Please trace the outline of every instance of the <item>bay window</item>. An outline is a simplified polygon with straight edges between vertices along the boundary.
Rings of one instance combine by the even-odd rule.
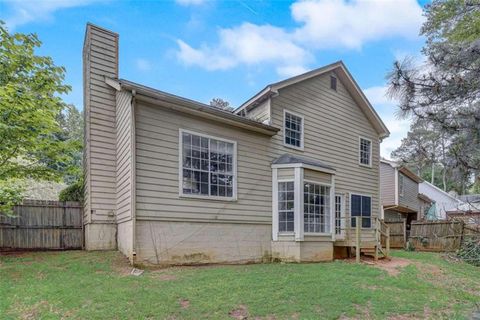
[[[330,233],[330,187],[310,182],[304,182],[304,204],[303,208],[304,226],[304,232],[309,233]]]
[[[279,219],[278,217],[279,225],[279,232],[294,232],[294,181],[289,181],[287,182],[279,182],[278,187],[278,209]]]

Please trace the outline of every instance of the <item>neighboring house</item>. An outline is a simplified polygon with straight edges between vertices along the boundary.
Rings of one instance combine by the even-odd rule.
[[[425,195],[430,198],[433,202],[431,212],[426,218],[432,220],[446,220],[446,211],[456,211],[463,202],[452,195],[444,191],[430,183],[423,181],[419,186],[419,192]]]
[[[435,216],[435,209],[434,202],[432,199],[425,195],[421,193],[418,194],[419,204],[419,208],[418,217],[417,215],[418,220],[431,220],[430,218],[431,216]]]
[[[424,204],[427,198],[419,199],[419,184],[423,180],[403,165],[383,159],[380,162],[381,192],[381,197],[385,221],[395,221],[401,219],[406,219],[408,227],[411,221],[419,219],[420,206]]]
[[[352,247],[352,223],[348,217],[362,216],[361,236],[366,245],[373,246],[377,218],[380,214],[379,145],[389,132],[341,61],[268,86],[232,113],[212,108],[204,104],[121,79],[118,74],[118,34],[88,23],[84,47],[84,94],[86,122],[85,167],[85,243],[88,250],[117,248],[135,263],[175,264],[190,263],[231,263],[254,262],[273,257],[292,261],[320,261],[333,259],[334,251]]]

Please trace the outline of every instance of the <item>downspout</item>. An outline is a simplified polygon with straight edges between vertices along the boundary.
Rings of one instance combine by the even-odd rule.
[[[131,120],[132,118],[131,127],[131,185],[132,190],[131,195],[131,205],[132,227],[132,264],[135,265],[136,263],[136,125],[135,127],[136,121],[135,119],[136,91],[132,89],[131,108]]]
[[[394,177],[395,183],[395,205],[398,206],[399,204],[399,199],[398,188],[399,190],[398,183],[398,168],[395,168],[395,173]]]

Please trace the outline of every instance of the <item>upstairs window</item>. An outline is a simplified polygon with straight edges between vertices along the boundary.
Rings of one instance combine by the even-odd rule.
[[[331,89],[336,91],[337,89],[337,78],[335,76],[331,75],[330,78],[330,85]]]
[[[304,122],[303,116],[297,115],[285,110],[284,113],[284,145],[290,147],[298,148],[299,149],[303,149],[303,130]]]
[[[235,143],[221,139],[212,138],[207,136],[184,131],[181,131],[181,163],[182,167],[181,186],[181,195],[220,198],[234,198],[235,165],[236,161],[235,156]]]
[[[372,144],[371,140],[364,138],[360,138],[359,145],[359,163],[362,165],[367,166],[371,166],[372,145]]]

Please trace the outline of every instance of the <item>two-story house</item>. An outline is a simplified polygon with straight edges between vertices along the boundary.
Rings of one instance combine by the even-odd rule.
[[[118,249],[136,263],[172,264],[195,263],[236,263],[260,261],[272,257],[289,261],[320,261],[333,259],[335,249],[341,252],[351,246],[350,233],[356,222],[349,217],[360,217],[362,239],[372,239],[381,212],[380,195],[380,142],[389,132],[342,62],[337,62],[301,75],[269,85],[233,112],[218,110],[207,105],[119,78],[118,69],[118,34],[88,23],[84,48],[85,157],[85,240],[87,249]]]
[[[419,185],[423,180],[405,166],[392,161],[381,159],[380,164],[381,194],[381,202],[383,210],[384,219],[387,223],[401,220],[405,220],[406,223],[404,232],[407,236],[412,222],[421,218],[421,208],[423,203],[429,199],[419,194]]]

